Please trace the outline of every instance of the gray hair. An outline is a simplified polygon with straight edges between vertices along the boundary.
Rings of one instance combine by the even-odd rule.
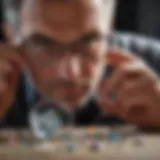
[[[3,8],[4,22],[10,25],[14,31],[14,32],[18,32],[19,28],[20,18],[19,14],[20,15],[22,3],[25,0],[5,0],[1,1],[3,2]],[[117,0],[110,0],[114,3],[112,4],[115,5],[116,1]],[[103,1],[106,2],[106,0]],[[56,0],[58,1],[60,0]]]
[[[19,24],[19,15],[22,2],[22,0],[3,0],[3,8],[4,22],[8,24],[16,31],[17,31],[19,27],[18,28]]]

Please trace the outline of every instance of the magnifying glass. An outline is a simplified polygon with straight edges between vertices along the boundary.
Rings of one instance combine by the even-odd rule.
[[[72,120],[71,116],[68,112],[64,110],[60,107],[52,102],[51,102],[48,100],[40,100],[31,110],[29,116],[29,121],[30,127],[36,137],[42,139],[47,139],[51,138],[55,135],[57,130],[67,125],[71,125],[72,124]]]

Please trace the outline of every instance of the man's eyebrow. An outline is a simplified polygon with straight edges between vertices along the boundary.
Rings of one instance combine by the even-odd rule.
[[[91,31],[87,33],[84,33],[78,40],[78,41],[82,41],[89,40],[98,39],[104,36],[104,34],[98,31]]]
[[[48,40],[48,41],[53,39],[47,35],[40,33],[36,32],[38,33],[35,33],[31,35],[28,37],[26,38],[29,39],[33,39],[44,40]]]
[[[92,31],[85,33],[80,37],[72,42],[70,42],[70,46],[71,45],[75,43],[84,42],[88,42],[94,40],[100,39],[106,35],[98,31],[92,30],[94,31]],[[31,40],[39,40],[37,41],[42,42],[53,43],[51,42],[58,44],[63,44],[52,37],[48,35],[46,35],[42,33],[37,32],[35,33],[34,33],[28,36],[24,41],[24,43],[25,43]]]

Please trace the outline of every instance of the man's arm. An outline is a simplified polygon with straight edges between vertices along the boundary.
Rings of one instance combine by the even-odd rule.
[[[127,122],[136,124],[140,126],[153,127],[160,127],[160,107],[159,109],[160,101],[160,89],[159,70],[160,72],[159,63],[159,55],[158,42],[152,40],[148,40],[140,37],[128,35],[123,35],[115,39],[119,49],[115,49],[111,48],[108,53],[106,58],[108,66],[109,65],[115,68],[111,76],[110,76],[103,80],[103,85],[100,85],[98,99],[99,103],[103,110],[105,112],[113,114],[123,119]]]

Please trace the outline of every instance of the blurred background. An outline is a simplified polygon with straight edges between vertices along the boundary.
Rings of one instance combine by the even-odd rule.
[[[116,27],[117,30],[128,31],[134,32],[140,34],[157,38],[160,38],[160,0],[119,0],[119,2],[117,8]]]
[[[153,37],[160,39],[160,29],[159,31],[160,25],[160,0],[118,0],[117,11],[115,25],[116,30],[123,31],[127,31]],[[2,4],[2,0],[0,0],[0,25],[1,23],[0,30],[0,39],[4,39],[3,28],[2,30],[3,18],[3,13],[2,15],[3,9]]]

